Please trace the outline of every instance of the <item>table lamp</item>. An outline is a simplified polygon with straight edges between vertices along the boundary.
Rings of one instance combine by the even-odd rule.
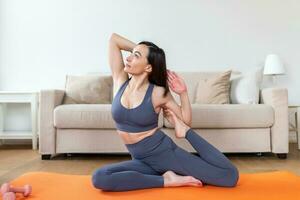
[[[285,74],[285,70],[283,65],[278,55],[274,54],[269,54],[266,58],[264,68],[264,75],[272,75],[273,80],[273,84],[275,84],[275,79],[276,75],[281,75]]]

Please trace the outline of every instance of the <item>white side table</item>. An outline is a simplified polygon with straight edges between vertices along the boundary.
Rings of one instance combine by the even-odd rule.
[[[300,121],[299,117],[300,111],[300,105],[289,105],[288,107],[293,109],[297,109],[296,110],[294,114],[295,124],[294,126],[293,124],[289,130],[290,131],[295,131],[296,133],[296,137],[297,141],[298,149],[300,149],[300,134],[299,136],[300,128]]]
[[[39,92],[33,91],[0,91],[0,141],[3,139],[32,139],[32,147],[35,151],[37,148],[37,136],[38,138],[37,129],[37,117],[39,94]],[[3,121],[6,110],[6,107],[7,103],[29,103],[31,107],[31,121],[32,131],[5,131],[3,127],[4,127]]]

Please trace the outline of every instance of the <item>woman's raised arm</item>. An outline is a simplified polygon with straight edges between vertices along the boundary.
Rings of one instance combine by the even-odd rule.
[[[112,75],[115,85],[118,85],[124,82],[128,79],[128,74],[123,70],[124,66],[124,63],[121,50],[132,52],[133,48],[137,45],[135,43],[115,33],[113,33],[110,38],[109,43],[109,63],[112,73]]]

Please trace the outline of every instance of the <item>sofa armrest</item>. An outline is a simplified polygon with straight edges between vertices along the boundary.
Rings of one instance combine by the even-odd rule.
[[[289,138],[288,115],[288,90],[285,88],[266,88],[261,90],[261,98],[260,102],[264,104],[267,104],[272,106],[274,110],[274,123],[272,127],[271,128],[271,144],[272,152],[275,153],[288,153],[289,149]]]
[[[40,102],[39,111],[40,120],[39,127],[40,132],[39,141],[39,152],[42,154],[54,154],[55,152],[55,138],[56,131],[54,125],[54,108],[57,106],[62,104],[63,99],[65,92],[65,90],[57,89],[46,89],[40,91],[39,102]]]

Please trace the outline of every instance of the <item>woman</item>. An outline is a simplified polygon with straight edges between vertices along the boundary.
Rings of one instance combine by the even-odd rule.
[[[167,70],[164,51],[153,43],[144,41],[136,44],[115,33],[111,37],[109,43],[109,61],[112,72],[114,87],[114,98],[112,104],[112,115],[116,125],[118,133],[124,142],[133,160],[130,160],[106,165],[94,171],[92,178],[92,182],[95,187],[104,191],[124,191],[149,188],[162,187],[189,186],[196,186],[200,187],[206,184],[225,187],[234,187],[238,181],[239,175],[237,168],[220,151],[210,144],[190,128],[191,124],[191,106],[188,99],[187,88],[183,80],[174,72]],[[164,111],[164,117],[175,126],[175,133],[177,138],[183,138],[187,139],[199,155],[195,155],[177,146],[172,139],[158,128],[158,116],[161,109]],[[169,91],[169,87],[180,96],[181,102],[181,106],[178,105]],[[126,59],[126,63],[124,66],[121,50],[132,52]],[[129,79],[128,74],[132,75]]]

